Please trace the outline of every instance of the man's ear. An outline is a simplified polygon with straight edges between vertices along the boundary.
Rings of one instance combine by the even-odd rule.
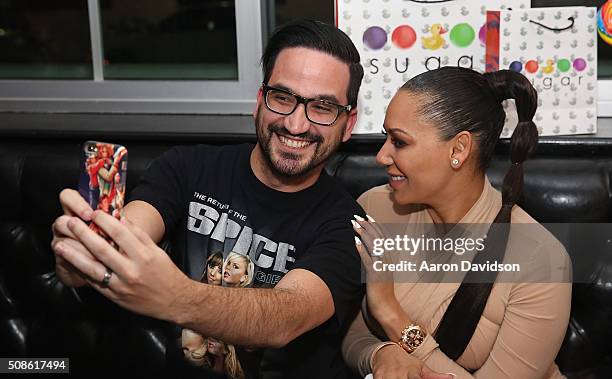
[[[352,134],[352,132],[356,124],[357,120],[357,113],[358,113],[357,109],[353,109],[348,113],[348,117],[347,124],[342,137],[342,142],[345,142],[349,140]]]
[[[257,119],[259,108],[260,110],[260,106],[263,100],[263,88],[264,87],[260,86],[257,95],[257,99],[255,107],[252,114],[255,120]]]

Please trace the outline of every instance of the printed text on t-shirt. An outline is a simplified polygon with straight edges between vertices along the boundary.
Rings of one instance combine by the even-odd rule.
[[[229,207],[224,208],[229,210],[225,212],[220,209],[206,203],[191,201],[189,205],[189,215],[186,229],[224,243],[227,239],[236,241],[230,251],[248,256],[257,267],[264,269],[271,269],[278,272],[287,273],[295,259],[295,247],[289,243],[281,242],[276,242],[262,235],[253,232],[250,226],[239,223],[244,218],[236,216],[242,214],[233,210],[231,216]],[[216,202],[217,207],[224,204]],[[202,198],[210,199],[208,196]]]

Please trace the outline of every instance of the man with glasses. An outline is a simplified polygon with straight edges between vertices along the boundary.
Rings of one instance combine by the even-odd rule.
[[[341,338],[354,317],[362,296],[360,265],[350,221],[354,214],[364,216],[363,211],[344,189],[323,171],[324,165],[341,143],[349,139],[357,117],[357,96],[363,73],[358,52],[348,37],[333,26],[313,21],[299,21],[279,29],[271,38],[262,58],[264,82],[259,90],[254,114],[257,138],[257,145],[180,147],[173,149],[155,161],[133,193],[122,222],[100,212],[93,212],[74,190],[63,190],[60,199],[66,214],[55,221],[53,248],[56,253],[56,272],[63,282],[71,286],[90,285],[117,304],[134,312],[161,319],[235,346],[245,377],[260,377],[271,371],[282,377],[342,378],[347,375],[340,351]],[[243,266],[224,267],[223,280],[236,273],[236,283],[251,283],[249,288],[233,288],[202,283],[207,257],[219,251],[226,260],[230,252],[245,256]],[[175,237],[178,255],[172,259],[156,245],[165,236]],[[119,247],[119,251],[88,229],[84,221],[94,221]],[[169,340],[181,335],[179,329]]]
[[[294,112],[299,104],[304,104],[306,117],[311,122],[319,125],[330,126],[334,124],[342,111],[349,113],[353,106],[336,104],[332,100],[319,98],[315,99],[308,99],[294,93],[289,90],[280,88],[276,88],[263,83],[264,99],[266,105],[269,110],[282,115],[289,115]]]

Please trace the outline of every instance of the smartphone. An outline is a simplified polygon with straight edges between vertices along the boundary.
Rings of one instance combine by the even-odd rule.
[[[87,141],[83,145],[80,167],[79,192],[93,210],[101,210],[120,220],[125,199],[127,164],[128,157],[127,150],[124,146],[107,142]],[[90,223],[90,228],[106,238],[94,223]]]

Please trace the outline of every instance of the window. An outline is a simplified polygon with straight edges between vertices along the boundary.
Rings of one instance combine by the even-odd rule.
[[[15,78],[24,79],[28,78],[49,79],[55,78],[68,79],[93,79],[90,38],[86,1],[75,0],[39,1],[31,0],[0,1],[0,78]]]
[[[238,70],[236,34],[235,1],[186,1],[178,2],[171,0],[132,0],[113,2],[101,7],[101,20],[104,57],[104,79],[176,79],[238,80]]]
[[[330,24],[334,24],[334,0],[313,0],[309,1],[275,0],[266,0],[267,16],[267,32],[269,36],[276,27],[295,19],[304,18],[316,19]]]
[[[19,15],[42,14],[55,29],[51,32],[40,32],[50,40],[48,45],[58,44],[54,58],[43,62],[54,65],[55,76],[37,66],[28,67],[24,59],[11,61],[5,56],[0,56],[0,73],[12,73],[1,76],[0,111],[17,111],[91,113],[251,114],[255,102],[255,94],[261,82],[259,61],[262,51],[260,1],[212,0],[63,0],[45,1],[1,0],[1,30]],[[37,19],[32,19],[37,26],[47,25]],[[12,70],[9,64],[24,66]],[[31,80],[43,77],[56,80]],[[28,75],[14,74],[20,70]]]

